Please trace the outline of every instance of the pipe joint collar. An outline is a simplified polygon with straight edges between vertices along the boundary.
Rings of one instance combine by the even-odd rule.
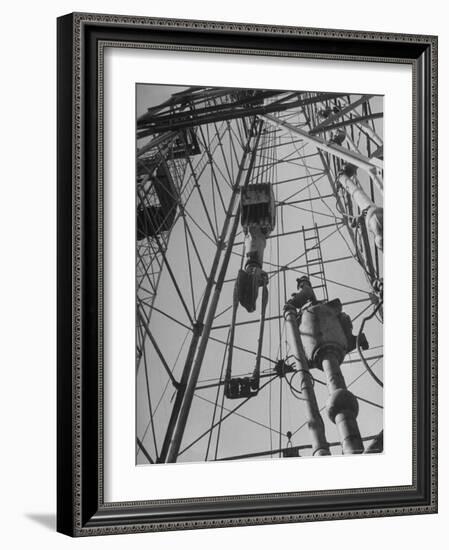
[[[326,406],[329,419],[335,424],[337,415],[346,411],[351,413],[356,418],[358,414],[359,410],[358,402],[353,393],[346,389],[337,389],[330,397]]]

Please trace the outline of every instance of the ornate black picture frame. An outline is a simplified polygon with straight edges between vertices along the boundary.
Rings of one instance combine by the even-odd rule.
[[[185,529],[430,513],[437,512],[437,37],[431,36],[271,26],[75,13],[58,18],[58,384],[58,472],[57,530],[72,536],[80,536]],[[264,56],[291,56],[320,59],[409,64],[413,71],[413,236],[413,395],[413,481],[412,485],[307,492],[176,499],[155,502],[150,491],[146,501],[105,503],[103,491],[103,263],[103,213],[102,132],[103,56],[105,43],[123,47],[145,47]]]

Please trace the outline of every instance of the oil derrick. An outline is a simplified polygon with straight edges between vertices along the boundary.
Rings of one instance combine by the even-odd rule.
[[[229,460],[264,457],[292,457],[360,452],[365,447],[380,453],[380,444],[364,444],[364,438],[379,442],[382,418],[367,422],[366,410],[382,411],[380,389],[371,400],[357,394],[358,380],[370,379],[375,389],[380,385],[364,374],[381,363],[382,282],[382,168],[383,146],[376,120],[380,117],[372,97],[328,93],[193,87],[172,94],[157,106],[151,107],[137,120],[137,263],[142,282],[138,283],[139,320],[137,343],[142,365],[137,380],[137,400],[144,412],[137,426],[138,463],[197,460]],[[289,288],[297,278],[304,293],[303,276],[307,278],[314,297],[300,307],[288,303]],[[364,330],[372,346],[367,351]],[[354,365],[344,375],[345,364]]]

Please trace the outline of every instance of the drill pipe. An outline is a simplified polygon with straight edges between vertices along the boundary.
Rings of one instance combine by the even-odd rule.
[[[331,421],[336,424],[340,437],[343,454],[356,454],[363,453],[364,447],[356,419],[358,412],[358,403],[356,397],[347,388],[340,366],[340,361],[336,354],[329,350],[323,357],[321,364],[327,380],[327,385],[330,397],[327,406],[328,415]]]
[[[312,442],[313,455],[323,456],[330,455],[329,445],[326,439],[324,425],[318,406],[310,373],[308,362],[306,358],[300,337],[296,316],[296,308],[287,303],[284,312],[284,316],[291,346],[294,352],[294,356],[300,382],[300,387],[305,405],[307,422]]]

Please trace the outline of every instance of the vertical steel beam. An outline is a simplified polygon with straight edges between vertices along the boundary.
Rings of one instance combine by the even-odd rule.
[[[232,250],[232,244],[238,229],[240,208],[237,210],[223,261],[214,291],[202,334],[197,353],[185,391],[183,401],[180,409],[178,421],[174,430],[172,443],[167,458],[167,462],[175,462],[177,458],[184,433],[194,394],[202,364],[208,343],[212,324],[215,316],[216,310],[223,285]]]
[[[344,173],[339,174],[339,181],[355,203],[359,207],[361,211],[366,211],[365,226],[373,235],[377,246],[381,251],[383,248],[383,209],[375,204],[370,198],[360,185],[356,184],[353,180]]]
[[[234,186],[231,197],[227,213],[223,224],[214,258],[207,282],[204,295],[194,328],[194,331],[185,362],[174,404],[167,428],[158,462],[165,462],[172,439],[173,434],[179,414],[193,362],[203,328],[203,325],[220,260],[223,248],[229,228],[230,222],[234,213],[236,201],[239,193],[239,182],[242,176],[248,153],[248,145],[243,154],[236,185]]]
[[[169,422],[159,458],[159,462],[165,462],[171,442],[174,429],[178,418],[186,387],[190,374],[191,368],[203,327],[204,320],[209,302],[223,247],[229,227],[229,224],[235,208],[236,199],[238,195],[238,187],[236,186],[233,190],[229,206],[220,236],[215,255],[209,275],[204,295],[195,325],[192,339],[189,348],[180,381],[180,386],[177,392]]]
[[[377,274],[374,267],[373,259],[371,249],[371,245],[370,243],[365,219],[362,219],[360,225],[361,234],[363,245],[363,252],[371,284],[377,279]]]
[[[338,179],[346,191],[348,192],[352,199],[362,211],[374,206],[376,205],[374,203],[360,185],[358,185],[349,177],[343,173],[341,173]]]
[[[290,344],[294,353],[294,357],[299,378],[301,391],[305,408],[307,423],[312,444],[313,454],[320,456],[330,455],[329,445],[326,439],[324,424],[319,410],[307,359],[302,345],[296,316],[297,312],[294,306],[287,306],[284,311],[284,316],[288,333]]]
[[[249,179],[263,124],[254,121],[253,127],[259,128],[255,136],[250,134],[241,161],[225,223],[220,237],[214,262],[215,266],[210,275],[198,320],[201,315],[201,332],[197,332],[192,340],[181,381],[181,388],[178,392],[169,425],[164,442],[164,453],[160,461],[176,462],[186,425],[203,360],[206,350],[212,325],[233,247],[240,219],[240,207],[234,213],[236,197],[239,192],[248,159],[249,163],[245,177],[245,184]],[[225,254],[204,325],[202,323],[213,287],[221,251],[226,240],[230,220],[233,215],[234,219],[228,240]]]

